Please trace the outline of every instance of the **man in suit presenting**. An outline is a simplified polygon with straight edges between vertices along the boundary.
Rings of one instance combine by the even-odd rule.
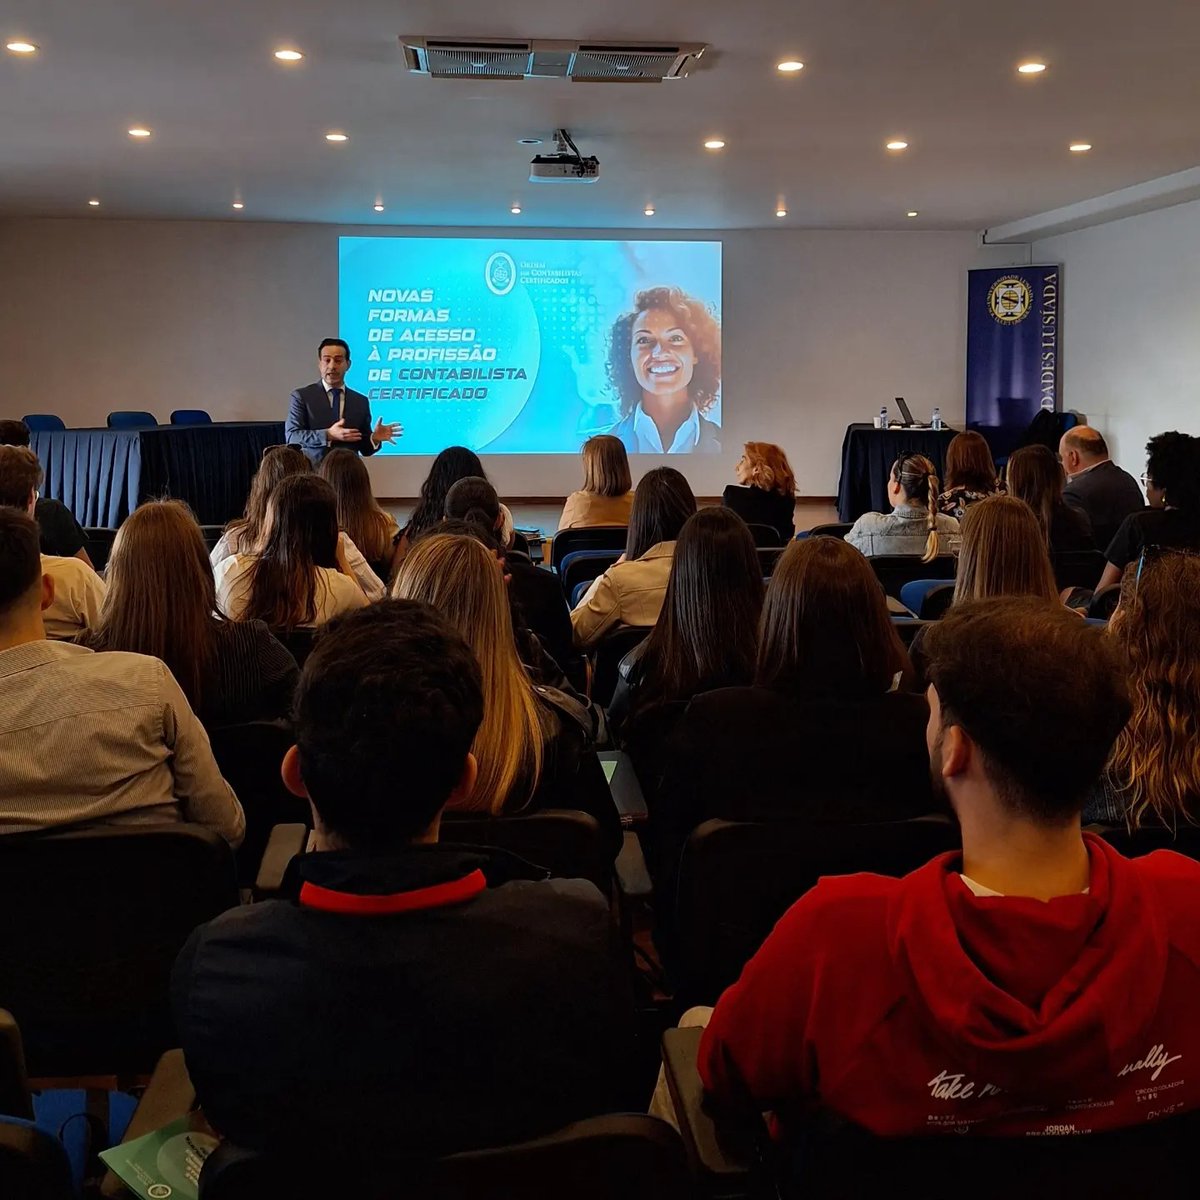
[[[286,425],[286,442],[299,446],[316,465],[331,448],[340,447],[355,450],[364,455],[374,454],[384,442],[392,442],[404,432],[400,424],[385,424],[380,418],[372,429],[368,397],[344,386],[344,377],[350,365],[350,346],[342,339],[326,338],[319,345],[320,381],[292,391]]]

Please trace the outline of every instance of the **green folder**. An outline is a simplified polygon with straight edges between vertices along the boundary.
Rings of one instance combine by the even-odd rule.
[[[102,1152],[99,1157],[136,1195],[144,1200],[197,1200],[199,1171],[205,1160],[219,1143],[210,1133],[193,1130],[194,1118],[184,1117],[150,1134]]]

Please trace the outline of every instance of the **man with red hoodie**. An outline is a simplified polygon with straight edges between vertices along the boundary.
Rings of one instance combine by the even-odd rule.
[[[762,1109],[773,1111],[780,1136],[818,1107],[883,1136],[962,1131],[999,1135],[1082,1133],[1138,1124],[1200,1106],[1200,863],[1166,851],[1129,861],[1080,827],[1080,810],[1131,710],[1123,674],[1109,642],[1059,605],[1016,597],[956,606],[928,636],[931,771],[961,825],[964,852],[944,855],[900,880],[863,874],[823,880],[789,910],[716,1007],[700,1046],[700,1072],[709,1092],[734,1099],[748,1092]]]

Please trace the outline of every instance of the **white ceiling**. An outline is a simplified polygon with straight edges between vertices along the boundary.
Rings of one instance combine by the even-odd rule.
[[[38,56],[21,60],[0,50],[0,215],[85,215],[426,225],[689,228],[780,226],[879,228],[978,228],[1070,203],[1200,163],[1200,3],[1192,0],[624,0],[415,0],[164,0],[6,0],[0,12],[0,43],[20,36],[41,45]],[[485,82],[433,80],[406,73],[396,39],[401,35],[701,41],[713,47],[689,79],[660,85],[588,85],[557,81]],[[571,128],[583,153],[601,157],[602,179],[594,187],[530,186],[521,135],[548,136],[558,124]],[[293,68],[275,62],[270,51],[294,43],[308,58]],[[1051,64],[1040,78],[1018,78],[1014,65],[1033,56]],[[797,76],[779,76],[773,64],[794,55],[808,64]],[[136,144],[125,131],[140,122],[155,130],[152,140]],[[345,129],[351,142],[335,147],[322,139],[329,129]],[[882,149],[897,134],[912,144],[901,157]],[[719,155],[700,148],[712,133],[729,143]],[[1089,155],[1068,154],[1069,141],[1093,142]],[[789,217],[775,219],[776,197],[784,197]],[[241,215],[229,209],[236,194],[247,204]],[[378,194],[387,211],[371,212]]]

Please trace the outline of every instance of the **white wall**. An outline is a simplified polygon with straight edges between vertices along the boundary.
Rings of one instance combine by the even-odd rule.
[[[74,426],[97,425],[112,408],[147,408],[164,420],[174,407],[206,407],[218,420],[283,418],[290,389],[315,378],[315,346],[337,326],[337,236],[380,230],[245,222],[159,222],[80,219],[0,221],[0,319],[6,334],[4,415],[53,410]],[[780,442],[793,460],[802,494],[827,497],[836,491],[840,445],[847,422],[868,419],[895,395],[905,395],[918,418],[939,406],[950,424],[963,420],[966,270],[1028,260],[1026,246],[980,247],[972,233],[745,230],[686,234],[724,241],[724,454],[682,463],[698,494],[719,495],[745,439]],[[497,456],[484,462],[503,495],[561,496],[578,484],[575,458]],[[370,462],[380,496],[414,496],[430,459],[376,457]],[[512,236],[512,230],[437,230],[438,235]],[[635,461],[635,475],[660,460]],[[612,237],[612,230],[572,234]]]
[[[1063,405],[1083,412],[1108,438],[1113,457],[1136,476],[1144,464],[1144,445],[1150,436],[1171,429],[1200,434],[1200,200],[1042,240],[1033,244],[1033,261],[1063,262]]]

